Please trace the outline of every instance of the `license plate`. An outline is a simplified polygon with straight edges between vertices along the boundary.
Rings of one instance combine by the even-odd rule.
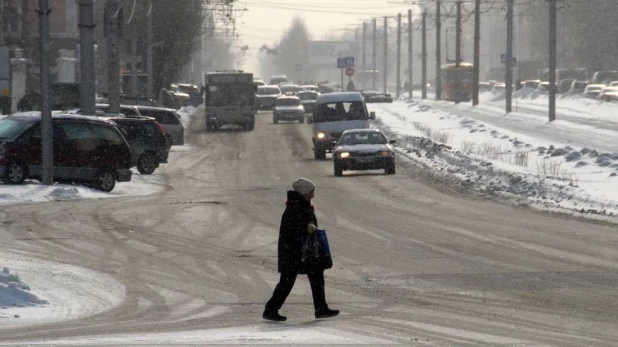
[[[373,162],[373,159],[375,158],[369,157],[361,157],[356,159],[357,163],[368,163]]]

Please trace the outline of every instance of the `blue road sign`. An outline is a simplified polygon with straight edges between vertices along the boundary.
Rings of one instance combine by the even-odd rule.
[[[506,54],[501,54],[500,59],[501,63],[506,63]],[[512,59],[512,65],[515,66],[517,65],[517,61],[516,57],[513,56]]]
[[[354,67],[354,57],[349,56],[345,58],[345,67]]]
[[[337,58],[337,68],[346,68],[346,59],[344,58]]]

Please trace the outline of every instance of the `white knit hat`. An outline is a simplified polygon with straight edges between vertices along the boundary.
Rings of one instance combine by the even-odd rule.
[[[315,190],[316,186],[311,180],[304,178],[299,178],[293,182],[292,186],[293,190],[304,195],[309,193],[314,190]]]

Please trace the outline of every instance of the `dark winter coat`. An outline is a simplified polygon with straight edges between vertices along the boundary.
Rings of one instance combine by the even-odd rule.
[[[317,219],[314,212],[314,209],[310,201],[306,200],[303,195],[295,191],[290,190],[287,193],[286,209],[283,214],[281,222],[278,245],[278,271],[281,273],[287,272],[306,273],[309,269],[305,269],[301,266],[301,262],[303,242],[302,240],[307,234],[307,228],[309,223],[318,226]]]

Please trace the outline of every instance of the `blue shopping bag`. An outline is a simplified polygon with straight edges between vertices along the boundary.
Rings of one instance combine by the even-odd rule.
[[[327,237],[325,229],[317,229],[313,234],[305,236],[304,245],[302,251],[302,256],[301,261],[305,270],[309,271],[318,269],[322,270],[332,268],[333,264]]]

